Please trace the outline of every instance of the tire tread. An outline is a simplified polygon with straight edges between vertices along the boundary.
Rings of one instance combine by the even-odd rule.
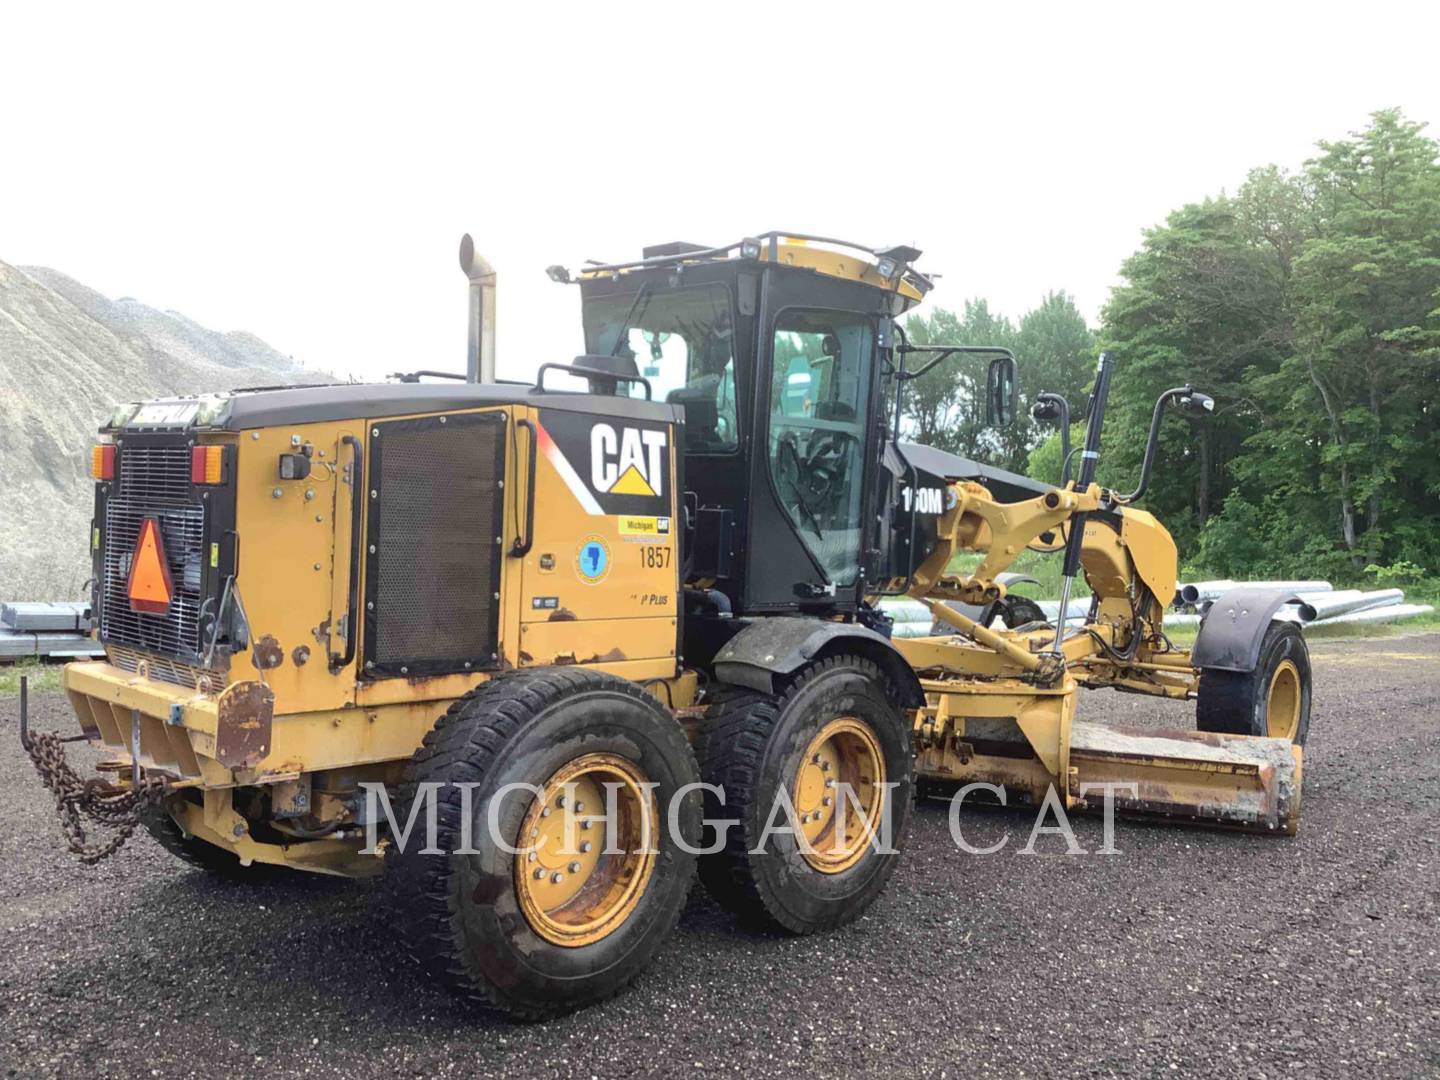
[[[754,838],[747,834],[745,811],[757,797],[764,756],[784,709],[813,681],[837,669],[859,670],[881,688],[887,702],[896,700],[896,690],[877,664],[859,657],[843,654],[821,659],[804,669],[775,696],[733,686],[720,687],[701,726],[694,746],[703,781],[724,789],[727,803],[722,811],[707,792],[707,818],[738,818],[738,824],[727,828],[724,848],[699,859],[699,878],[714,899],[746,923],[775,926],[795,935],[833,929],[846,921],[843,917],[826,926],[796,923],[772,895],[749,852]]]
[[[496,678],[477,687],[451,704],[425,737],[407,767],[398,790],[397,820],[408,820],[409,809],[424,782],[443,782],[436,799],[439,846],[448,851],[460,828],[461,795],[454,782],[483,781],[505,747],[539,712],[584,690],[607,689],[651,704],[655,700],[639,685],[614,676],[581,669],[549,668]],[[387,876],[409,956],[430,976],[463,997],[525,1021],[541,1020],[568,1010],[563,1007],[547,1008],[522,1003],[506,997],[467,963],[459,946],[461,913],[454,911],[451,902],[452,865],[447,855],[400,855],[392,845],[387,855]],[[675,906],[660,933],[669,935],[683,910],[683,903]],[[623,981],[586,1004],[607,1000],[625,987]],[[685,740],[676,726],[676,740],[683,746]]]

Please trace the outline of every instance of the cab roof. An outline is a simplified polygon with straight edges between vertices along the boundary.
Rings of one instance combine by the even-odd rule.
[[[832,238],[773,231],[715,248],[678,241],[644,248],[640,260],[608,264],[589,262],[578,272],[581,281],[663,267],[732,261],[749,261],[795,267],[862,284],[895,294],[902,302],[904,311],[919,303],[933,286],[933,281],[910,265],[922,255],[917,248],[902,246],[874,248]],[[547,270],[553,280],[567,282],[572,279],[567,269],[555,265]]]

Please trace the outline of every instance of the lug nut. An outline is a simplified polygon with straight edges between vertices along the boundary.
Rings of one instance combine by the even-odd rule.
[[[534,877],[537,881],[543,879],[546,875],[546,871],[542,868],[537,868],[534,872]]]
[[[557,798],[556,803],[556,808],[563,808],[566,802],[564,794]]]
[[[581,854],[588,854],[592,849],[593,845],[589,841],[581,842],[580,848]]]
[[[551,878],[551,882],[558,885],[564,882],[564,875],[559,872],[555,872]]]
[[[541,817],[547,817],[551,815],[551,808],[547,807],[543,807],[541,813]]]
[[[528,853],[528,861],[532,862],[537,861],[538,857],[538,853],[533,850]]]
[[[822,805],[827,806],[831,806],[833,801],[831,797],[827,796],[822,799]]]
[[[577,861],[569,864],[568,868],[570,873],[579,873],[582,865]]]

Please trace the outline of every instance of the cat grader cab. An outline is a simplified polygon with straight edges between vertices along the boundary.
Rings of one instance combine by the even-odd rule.
[[[140,822],[173,854],[228,879],[284,868],[347,876],[387,874],[408,949],[438,980],[525,1018],[551,1016],[612,995],[647,965],[677,920],[696,873],[717,902],[746,919],[800,934],[842,927],[874,902],[902,855],[915,789],[981,783],[1017,804],[1097,807],[1272,834],[1295,832],[1311,689],[1297,597],[1240,590],[1214,604],[1191,651],[1171,646],[1162,625],[1176,582],[1176,546],[1157,519],[1139,508],[1166,409],[1204,415],[1210,399],[1185,385],[1158,400],[1139,488],[1126,494],[1096,481],[1112,359],[1101,356],[1075,475],[1056,487],[901,439],[906,384],[933,366],[968,354],[993,422],[1010,422],[1017,406],[1016,359],[1002,348],[911,345],[899,321],[932,287],[910,247],[872,248],[776,232],[717,248],[675,243],[646,249],[641,260],[548,272],[581,293],[585,354],[568,364],[544,363],[533,385],[494,379],[494,273],[465,240],[460,258],[473,283],[469,378],[260,389],[120,406],[95,449],[94,611],[105,660],[69,664],[63,680],[84,738],[110,754],[90,781],[65,763],[59,734],[30,732],[22,704],[22,739],[55,794],[75,851],[93,862]],[[1084,618],[1017,621],[1003,573],[1024,550],[1055,552],[1067,592],[1082,574],[1092,596]],[[1197,701],[1198,730],[1120,730],[1076,719],[1081,686]],[[950,631],[920,639],[892,639],[881,599],[919,598]],[[1035,411],[1069,431],[1069,402],[1039,394]],[[122,829],[108,845],[85,842],[83,815]]]

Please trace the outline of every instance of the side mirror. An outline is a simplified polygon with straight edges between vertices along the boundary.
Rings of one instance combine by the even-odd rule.
[[[1018,391],[1016,364],[1013,356],[1000,356],[991,361],[987,370],[986,395],[986,421],[989,426],[1002,427],[1012,425],[1016,418]]]
[[[1051,423],[1061,421],[1062,415],[1068,418],[1068,411],[1067,404],[1061,396],[1043,391],[1035,397],[1031,412],[1032,417],[1038,422],[1045,423]]]
[[[1193,418],[1203,418],[1212,414],[1214,410],[1214,403],[1213,398],[1198,391],[1191,391],[1175,398],[1175,408],[1183,415]]]

